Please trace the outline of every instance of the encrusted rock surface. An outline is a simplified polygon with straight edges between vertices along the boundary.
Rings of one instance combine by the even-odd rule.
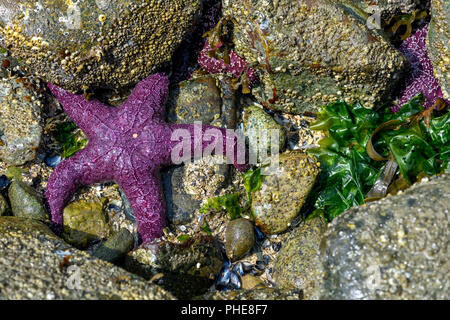
[[[201,8],[201,0],[175,0],[165,1],[151,0],[141,1],[131,0],[109,1],[98,0],[64,1],[38,1],[20,0],[16,1],[0,0],[0,46],[9,49],[14,56],[23,60],[33,74],[71,91],[77,91],[91,87],[119,88],[134,84],[169,62],[173,53],[197,18]]]
[[[429,56],[434,68],[434,74],[440,84],[444,98],[450,101],[450,28],[449,24],[450,20],[450,2],[445,0],[431,0],[432,18],[428,29],[427,44]]]
[[[173,296],[156,285],[150,283],[142,278],[127,272],[122,269],[101,260],[91,257],[86,253],[73,248],[55,236],[47,226],[35,220],[12,217],[0,217],[0,299],[36,299],[40,300],[67,299],[109,300],[126,299],[147,299],[151,300],[162,299],[173,299]]]
[[[261,86],[254,88],[253,93],[266,108],[281,110],[288,113],[299,113],[315,110],[318,106],[344,98],[350,102],[358,100],[368,108],[372,108],[388,100],[407,68],[407,60],[378,33],[368,29],[364,20],[330,1],[291,1],[287,0],[271,1],[228,0],[223,2],[225,14],[234,18],[234,42],[236,51],[251,65],[258,68],[261,78]]]
[[[300,151],[294,151],[279,155],[279,166],[275,169],[271,175],[264,176],[261,189],[252,193],[252,207],[255,218],[255,224],[261,228],[261,231],[267,234],[275,234],[285,231],[290,225],[293,219],[297,217],[309,193],[313,186],[320,171],[319,165],[317,159]]]
[[[376,202],[352,209],[340,215],[329,226],[324,238],[324,251],[323,262],[326,276],[322,288],[322,299],[449,299],[450,275],[448,271],[449,219],[450,187],[450,176],[446,174],[415,185],[400,195],[388,197]]]
[[[289,235],[278,256],[276,261],[274,278],[278,287],[288,289],[296,288],[303,289],[305,299],[318,299],[320,296],[320,284],[324,276],[324,273],[320,257],[320,246],[323,234],[326,229],[326,222],[320,218],[315,218],[307,221],[297,228]]]
[[[0,80],[0,159],[11,165],[21,165],[34,159],[36,155],[36,151],[40,144],[43,130],[41,120],[41,102],[37,93],[33,85],[28,79],[19,77],[7,77]]]

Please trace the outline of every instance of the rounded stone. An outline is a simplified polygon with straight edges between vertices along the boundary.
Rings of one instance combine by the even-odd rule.
[[[0,0],[2,11],[0,18],[0,46],[10,49],[12,55],[20,59],[33,74],[70,91],[77,91],[95,87],[116,89],[134,84],[169,62],[173,53],[198,17],[202,5],[200,0],[147,0],[143,1],[133,0],[102,1],[96,0],[66,1],[45,1],[43,6],[41,1],[20,0],[12,2],[8,0]]]
[[[8,190],[8,194],[11,205],[11,209],[14,216],[19,217],[26,218],[30,218],[43,221],[49,221],[49,216],[44,207],[40,198],[34,189],[23,182],[15,180],[11,184]]]
[[[110,237],[96,249],[93,255],[98,258],[112,263],[116,263],[122,258],[130,251],[133,249],[134,244],[135,240],[133,234],[125,228],[121,228],[118,232],[115,233]]]
[[[306,154],[300,151],[293,151],[279,155],[279,162],[277,167],[273,168],[269,175],[263,176],[262,186],[259,190],[252,193],[252,208],[255,219],[255,224],[260,227],[261,231],[266,234],[276,234],[285,231],[290,225],[293,219],[297,217],[301,209],[313,186],[320,171],[320,165],[315,157]]]
[[[106,238],[110,235],[111,229],[101,203],[97,202],[83,201],[73,202],[66,206],[63,212],[63,239],[70,244],[78,248],[82,249],[86,248],[95,241]]]
[[[242,284],[242,288],[243,290],[247,290],[262,289],[266,287],[265,283],[259,278],[254,276],[250,274],[246,274],[241,278]]]
[[[249,220],[242,218],[236,219],[229,222],[226,230],[225,239],[225,244],[227,256],[233,261],[239,260],[241,258],[250,251],[253,247],[255,240],[254,226]]]

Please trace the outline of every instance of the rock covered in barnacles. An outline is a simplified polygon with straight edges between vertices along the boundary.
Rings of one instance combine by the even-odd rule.
[[[173,53],[197,18],[201,8],[201,0],[168,0],[164,1],[150,0],[143,1],[129,0],[107,1],[103,0],[55,1],[16,0],[12,2],[8,0],[0,0],[1,15],[0,20],[0,46],[10,49],[13,55],[23,60],[31,72],[47,81],[58,85],[72,92],[91,87],[118,88],[133,84],[147,76],[170,60]]]
[[[263,177],[262,186],[259,190],[252,193],[252,208],[255,219],[255,223],[261,230],[264,234],[276,234],[285,231],[290,225],[294,218],[298,216],[301,208],[305,202],[307,197],[313,186],[320,171],[319,164],[316,158],[299,151],[292,151],[294,152],[284,153],[279,156],[279,166],[269,173],[271,174]]]
[[[260,73],[261,86],[254,88],[253,93],[265,107],[291,113],[300,113],[312,110],[319,106],[345,97],[349,102],[357,100],[363,103],[365,107],[372,108],[388,100],[407,69],[407,63],[404,57],[378,33],[369,29],[359,16],[329,1],[290,1],[286,0],[272,1],[244,1],[231,0],[223,2],[224,15],[232,16],[234,23],[233,41],[237,54],[242,57]]]
[[[43,129],[41,121],[41,104],[40,97],[30,80],[15,76],[0,79],[0,159],[11,165],[21,165],[34,159],[36,155],[36,151],[40,144]]]
[[[450,17],[450,2],[443,0],[431,0],[432,18],[429,27],[427,39],[427,44],[429,56],[434,68],[434,74],[440,84],[444,98],[450,101],[450,29],[449,25]]]

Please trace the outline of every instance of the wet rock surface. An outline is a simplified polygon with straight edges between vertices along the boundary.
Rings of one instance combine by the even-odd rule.
[[[0,217],[0,299],[37,299],[42,300],[65,299],[113,300],[122,299],[174,299],[171,295],[159,287],[104,261],[93,258],[86,253],[73,248],[54,235],[48,227],[36,220],[13,217]]]
[[[305,299],[318,299],[320,296],[320,284],[324,276],[324,273],[320,257],[320,247],[322,238],[326,228],[326,222],[320,218],[315,218],[305,222],[300,226],[291,232],[287,239],[278,256],[276,261],[274,278],[278,287],[287,289],[291,288],[303,289]]]
[[[226,239],[226,252],[228,257],[233,261],[239,260],[241,258],[251,250],[254,244],[255,240],[254,228],[252,223],[246,219],[237,219],[229,222],[227,228],[225,237]]]
[[[443,0],[432,0],[431,3],[432,18],[428,29],[427,42],[428,52],[434,68],[434,74],[440,84],[444,98],[450,101],[450,50],[449,46],[450,40],[450,29],[449,25],[450,17],[450,2]]]
[[[20,181],[13,181],[10,186],[8,190],[9,199],[11,204],[11,208],[14,216],[19,217],[26,218],[30,218],[43,221],[49,221],[49,216],[44,207],[42,201],[34,189],[25,183]]]
[[[133,234],[124,227],[110,237],[96,249],[92,255],[100,259],[108,262],[115,263],[119,262],[127,253],[133,249],[135,240]]]
[[[324,250],[323,263],[326,275],[322,288],[322,298],[329,299],[448,299],[449,295],[450,277],[446,266],[448,262],[449,228],[448,206],[450,202],[449,184],[450,178],[447,174],[415,185],[400,195],[394,196],[347,211],[334,220],[329,226],[324,238]]]
[[[40,144],[43,130],[41,116],[41,105],[40,96],[36,91],[33,83],[28,79],[15,76],[9,76],[5,78],[0,78],[0,159],[11,165],[21,165],[34,159],[36,155],[36,151]]]
[[[302,300],[303,296],[302,292],[298,290],[290,290],[292,291],[275,289],[271,288],[266,289],[246,290],[222,291],[223,292],[208,293],[201,297],[198,297],[197,300]]]
[[[368,29],[364,20],[329,1],[298,1],[292,2],[287,0],[273,1],[245,1],[244,5],[239,1],[224,1],[224,13],[234,18],[233,43],[238,54],[246,59],[249,64],[256,65],[261,77],[261,86],[254,88],[253,93],[266,108],[274,109],[289,113],[299,113],[315,110],[318,106],[344,98],[350,102],[359,100],[365,107],[372,108],[388,100],[407,68],[407,63],[404,57],[379,34]]]
[[[111,231],[107,216],[104,211],[102,203],[98,202],[80,200],[69,204],[64,210],[63,215],[63,237],[65,241],[80,249],[84,249],[86,248],[95,241],[107,238]]]
[[[279,155],[279,166],[275,169],[271,175],[264,176],[261,189],[252,193],[252,207],[255,218],[255,224],[260,227],[262,232],[268,234],[275,234],[286,230],[290,225],[293,219],[297,217],[310,191],[313,186],[320,171],[317,159],[300,151],[293,151]]]
[[[156,244],[147,244],[139,247],[128,254],[125,259],[125,268],[131,272],[135,273],[142,276],[147,279],[152,279],[175,296],[182,299],[188,299],[206,292],[213,283],[216,276],[219,272],[222,264],[223,259],[222,254],[217,242],[213,237],[207,236],[202,236],[195,238],[190,238],[182,243],[164,242]]]
[[[91,87],[114,88],[125,87],[135,83],[170,61],[172,54],[196,19],[201,8],[201,2],[197,0],[145,1],[126,0],[114,1],[83,0],[78,2],[48,1],[44,5],[39,1],[22,0],[13,2],[6,0],[1,0],[2,13],[0,20],[0,46],[10,49],[14,56],[23,60],[33,74],[71,91],[77,91]]]

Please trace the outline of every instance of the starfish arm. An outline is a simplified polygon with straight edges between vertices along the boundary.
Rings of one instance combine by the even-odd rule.
[[[73,157],[66,159],[57,166],[51,175],[48,181],[46,193],[45,193],[52,217],[52,220],[60,230],[62,226],[63,220],[63,212],[65,205],[69,202],[76,190],[79,186],[112,180],[111,175],[107,168],[104,161],[98,160],[98,152],[92,145],[88,145],[85,149],[78,151]]]
[[[84,98],[84,95],[79,95],[73,94],[49,83],[48,87],[52,93],[62,105],[64,110],[77,125],[88,137],[92,137],[96,135],[96,131],[106,123],[107,119],[111,117],[113,110],[114,109],[96,100],[89,101]]]
[[[220,128],[214,126],[197,124],[171,124],[172,137],[169,146],[168,151],[172,160],[177,157],[186,158],[182,149],[180,154],[176,154],[181,149],[179,143],[181,143],[179,139],[181,137],[190,139],[190,146],[191,156],[195,156],[196,150],[201,150],[202,154],[206,151],[210,151],[215,144],[214,153],[216,155],[222,155],[228,157],[228,160],[233,163],[234,167],[240,171],[246,171],[248,168],[248,162],[245,144],[245,139],[237,134],[232,130]]]
[[[137,85],[127,100],[120,109],[119,114],[119,119],[122,119],[124,124],[131,124],[135,127],[149,120],[156,122],[163,122],[165,119],[165,105],[168,99],[169,87],[169,80],[167,76],[161,73],[157,73],[150,76],[137,84]]]
[[[130,203],[137,221],[138,231],[143,243],[147,243],[162,236],[165,225],[165,201],[163,195],[160,176],[157,170],[153,168],[144,170],[142,169],[132,170],[129,172],[120,174],[116,180]]]

